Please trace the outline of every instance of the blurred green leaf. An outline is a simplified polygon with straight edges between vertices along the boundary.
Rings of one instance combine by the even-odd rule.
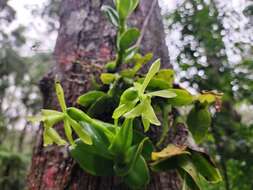
[[[79,104],[85,107],[88,107],[93,103],[99,98],[105,95],[105,93],[101,91],[90,91],[78,97],[77,102]]]
[[[187,124],[191,133],[192,133],[193,137],[197,143],[200,143],[206,136],[208,129],[211,125],[211,117],[207,107],[201,108],[196,108],[196,105],[190,112],[187,118]]]
[[[119,16],[116,10],[111,7],[107,5],[103,5],[101,9],[101,10],[105,12],[108,17],[110,21],[114,26],[119,27]]]

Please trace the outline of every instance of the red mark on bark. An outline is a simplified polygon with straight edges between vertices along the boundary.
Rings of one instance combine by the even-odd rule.
[[[57,173],[58,169],[57,167],[53,166],[49,168],[45,171],[45,172],[43,176],[43,182],[46,186],[48,188],[53,188],[55,185],[55,174]]]
[[[106,45],[102,45],[102,47],[100,47],[99,57],[102,59],[108,59],[106,60],[110,59],[111,53],[111,52],[110,48]]]

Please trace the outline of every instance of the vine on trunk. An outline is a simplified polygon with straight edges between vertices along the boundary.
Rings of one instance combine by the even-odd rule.
[[[212,184],[222,180],[218,169],[207,154],[191,147],[168,144],[166,148],[159,151],[159,147],[164,141],[169,130],[168,117],[173,108],[189,105],[194,105],[188,116],[181,116],[173,120],[173,124],[182,123],[186,124],[196,143],[200,143],[205,138],[211,123],[211,114],[208,109],[214,105],[218,110],[222,94],[211,91],[196,95],[192,95],[185,89],[173,87],[174,77],[174,71],[170,69],[160,69],[160,59],[154,61],[146,75],[142,75],[138,73],[142,66],[152,60],[152,52],[143,56],[139,52],[139,45],[138,40],[141,35],[139,29],[129,27],[126,20],[139,4],[139,0],[114,0],[115,9],[107,5],[102,7],[112,24],[118,29],[116,46],[117,54],[115,59],[105,65],[107,72],[101,74],[102,84],[96,87],[98,89],[87,92],[77,99],[80,108],[66,106],[63,89],[58,81],[55,85],[57,97],[62,111],[43,109],[40,116],[29,118],[32,120],[44,122],[43,140],[45,146],[56,144],[60,146],[67,145],[72,156],[86,172],[96,176],[121,176],[124,182],[132,189],[141,189],[149,184],[150,176],[150,171],[159,172],[175,169],[183,180],[183,189],[189,189],[196,190],[200,189],[200,181],[204,179]],[[162,126],[162,133],[158,142],[152,142],[145,134],[150,128]],[[63,121],[66,139],[59,135],[53,126]],[[73,139],[72,132],[76,134],[77,138]],[[124,65],[128,65],[127,69],[123,69]],[[157,117],[158,112],[161,118]],[[143,128],[144,133],[140,133]]]

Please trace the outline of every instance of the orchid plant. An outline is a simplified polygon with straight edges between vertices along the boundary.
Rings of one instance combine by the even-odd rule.
[[[65,102],[64,92],[59,82],[55,84],[57,97],[62,111],[42,109],[40,116],[29,118],[32,120],[44,122],[43,138],[45,147],[54,144],[68,147],[71,155],[84,171],[96,176],[111,176],[116,175],[122,177],[123,182],[133,189],[142,189],[150,183],[150,169],[154,172],[161,172],[173,169],[177,171],[183,182],[183,189],[199,190],[201,179],[213,183],[220,182],[222,178],[216,165],[206,153],[192,147],[169,144],[160,149],[169,131],[169,127],[175,126],[178,122],[188,127],[196,144],[201,143],[205,138],[211,123],[211,114],[208,108],[221,100],[222,94],[212,91],[194,95],[182,88],[174,88],[174,71],[170,69],[160,69],[160,59],[154,61],[146,75],[138,74],[142,66],[152,60],[152,53],[143,56],[138,52],[139,48],[135,44],[140,34],[139,29],[127,27],[127,18],[139,4],[139,0],[114,0],[116,9],[109,6],[103,6],[102,10],[106,13],[111,22],[118,30],[116,47],[117,51],[116,59],[105,65],[106,72],[101,74],[101,83],[99,88],[88,92],[78,97],[77,102],[81,107],[68,107]],[[172,121],[173,125],[169,126],[169,114],[172,112],[172,108],[177,109],[183,106],[192,106],[192,109],[188,115]],[[161,136],[157,142],[152,142],[145,133],[152,127],[161,126]],[[54,127],[57,123],[63,123],[66,139],[60,136]],[[121,69],[121,64],[128,64],[128,69]],[[72,138],[75,132],[77,138]],[[109,118],[104,115],[109,115]]]

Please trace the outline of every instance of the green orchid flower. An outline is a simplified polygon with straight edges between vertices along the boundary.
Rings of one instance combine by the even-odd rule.
[[[162,90],[144,93],[148,85],[151,80],[158,72],[160,68],[160,58],[153,63],[148,72],[142,84],[140,83],[134,83],[134,86],[129,88],[122,93],[120,100],[120,104],[115,110],[112,117],[117,121],[121,116],[123,116],[128,119],[137,117],[141,116],[141,117],[145,132],[148,131],[150,124],[153,124],[158,126],[161,125],[161,124],[157,117],[151,104],[151,101],[152,97],[171,98],[173,98],[177,96],[174,92],[169,89]]]

